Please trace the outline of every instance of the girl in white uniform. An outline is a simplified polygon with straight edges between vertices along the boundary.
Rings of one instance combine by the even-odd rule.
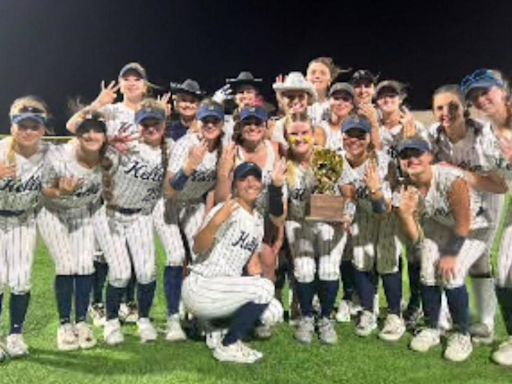
[[[10,109],[11,136],[0,141],[0,319],[2,311],[3,290],[7,287],[10,291],[10,327],[4,351],[0,343],[0,363],[9,355],[12,359],[29,354],[28,347],[24,340],[22,333],[30,298],[31,280],[33,260],[36,244],[36,223],[35,218],[41,193],[43,161],[49,146],[40,140],[46,131],[47,109],[43,102],[33,97],[24,97],[14,101]]]
[[[165,124],[165,111],[157,101],[149,99],[142,102],[141,108],[135,116],[136,122],[140,127],[141,140],[133,143],[128,154],[109,153],[109,157],[113,162],[111,173],[111,185],[106,187],[106,206],[97,217],[95,223],[95,233],[109,266],[107,293],[107,320],[104,330],[104,338],[107,344],[114,345],[123,342],[118,315],[123,293],[131,278],[133,269],[138,283],[137,296],[139,312],[138,329],[142,343],[156,340],[157,334],[149,318],[149,314],[153,301],[156,285],[156,252],[154,244],[153,219],[152,212],[156,203],[161,197],[162,189],[169,149],[164,138]]]
[[[66,351],[93,347],[96,343],[93,333],[85,321],[92,288],[92,275],[94,271],[94,241],[93,218],[101,206],[102,180],[109,163],[104,157],[106,146],[106,126],[102,115],[91,110],[84,110],[81,114],[81,120],[76,129],[77,139],[62,145],[52,147],[46,158],[43,179],[44,206],[37,218],[38,229],[54,261],[56,270],[55,285],[60,325],[57,335],[57,345],[60,350]],[[75,326],[71,319],[71,310],[73,296],[75,303]]]

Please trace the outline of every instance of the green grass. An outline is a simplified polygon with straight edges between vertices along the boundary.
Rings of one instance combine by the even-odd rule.
[[[414,353],[407,348],[410,334],[397,344],[387,344],[373,336],[364,340],[354,335],[352,325],[337,325],[339,344],[333,347],[323,346],[317,340],[310,346],[303,346],[293,340],[291,328],[285,324],[279,327],[275,336],[268,342],[253,342],[254,346],[266,355],[261,363],[251,366],[239,366],[231,364],[221,364],[214,360],[204,343],[195,341],[171,344],[162,339],[152,345],[141,345],[138,340],[135,326],[125,326],[126,343],[118,347],[107,347],[101,343],[93,350],[63,353],[56,350],[57,313],[53,290],[53,266],[44,247],[40,246],[36,257],[33,280],[34,284],[24,339],[30,344],[31,355],[27,358],[0,364],[0,384],[45,383],[120,383],[124,384],[135,383],[237,383],[398,383],[512,383],[512,370],[496,366],[489,361],[492,347],[477,347],[469,360],[461,364],[454,364],[441,359],[442,349],[438,348],[426,354]],[[160,283],[158,294],[152,314],[158,326],[163,327],[165,322],[165,303]],[[4,332],[7,326],[8,311],[4,311]],[[96,334],[101,341],[101,330]],[[503,337],[503,329],[500,323],[500,333]],[[160,264],[164,258],[160,254]]]

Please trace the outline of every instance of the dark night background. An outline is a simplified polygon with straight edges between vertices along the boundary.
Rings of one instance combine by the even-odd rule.
[[[438,86],[450,82],[459,82],[465,74],[480,67],[493,67],[503,70],[506,75],[512,75],[512,52],[509,41],[512,24],[512,1],[468,1],[460,3],[445,1],[374,2],[358,1],[218,1],[82,0],[0,0],[0,121],[3,133],[8,131],[8,108],[14,98],[27,94],[37,94],[47,101],[55,118],[54,127],[60,134],[67,115],[66,104],[68,98],[80,95],[88,102],[95,98],[101,80],[115,79],[121,66],[130,61],[138,61],[146,67],[151,81],[167,88],[169,81],[182,81],[188,77],[198,80],[204,89],[211,92],[223,85],[226,77],[236,77],[239,71],[246,69],[265,79],[264,95],[271,97],[271,85],[276,75],[294,70],[305,71],[308,61],[317,56],[331,56],[342,67],[365,68],[381,73],[381,78],[394,78],[410,84],[408,104],[416,109],[429,108],[431,92]]]

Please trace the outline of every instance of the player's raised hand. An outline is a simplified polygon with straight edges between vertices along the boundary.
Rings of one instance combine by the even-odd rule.
[[[202,140],[199,144],[191,148],[186,162],[184,166],[185,173],[188,175],[192,174],[199,166],[202,162],[208,151],[208,145],[206,141]]]
[[[83,183],[83,180],[71,177],[63,177],[59,179],[58,184],[58,188],[60,195],[70,195],[74,193],[78,188],[80,188]]]
[[[274,167],[272,174],[272,184],[276,187],[281,187],[285,184],[286,180],[287,172],[287,165],[286,160],[285,158],[281,158],[275,162]]]
[[[109,138],[108,142],[110,146],[114,148],[117,151],[122,154],[126,154],[129,152],[130,148],[130,144],[131,142],[139,140],[140,136],[138,135],[122,134],[120,134]]]
[[[239,203],[234,199],[233,199],[231,194],[230,194],[222,207],[215,215],[212,220],[217,226],[221,225],[232,216],[233,213],[240,208]]]
[[[381,182],[380,177],[378,173],[378,167],[376,161],[372,159],[368,163],[365,176],[365,181],[366,185],[370,191],[370,192],[379,191],[381,188]]]
[[[237,145],[235,143],[231,143],[224,147],[221,156],[219,160],[219,167],[218,171],[220,175],[228,176],[232,171],[234,167],[235,163],[235,158],[237,149]]]
[[[171,92],[168,92],[164,94],[157,97],[157,102],[161,104],[165,111],[166,117],[170,116],[172,112],[172,106],[170,102],[171,96]]]
[[[1,162],[0,163],[0,180],[6,178],[16,178],[16,167],[12,165],[7,165]]]
[[[414,117],[406,107],[402,107],[402,111],[400,114],[400,124],[402,125],[403,129],[403,138],[407,139],[408,138],[414,137],[416,134],[416,125],[414,119]]]
[[[377,109],[370,103],[368,104],[360,104],[358,105],[357,114],[364,117],[368,119],[368,120],[372,126],[373,127],[377,127],[379,124],[378,119],[379,121],[378,113]]]
[[[100,108],[110,104],[114,103],[117,97],[117,93],[119,89],[120,85],[115,82],[116,81],[111,81],[107,86],[105,82],[106,81],[102,81],[100,87],[101,87],[100,92],[95,100],[93,104],[96,108]]]
[[[415,187],[411,186],[406,186],[408,187],[402,185],[400,191],[400,203],[398,209],[399,214],[406,216],[411,216],[417,211],[419,203],[419,191]]]

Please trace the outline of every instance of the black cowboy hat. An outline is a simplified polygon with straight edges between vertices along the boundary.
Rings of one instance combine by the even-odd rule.
[[[260,78],[255,78],[252,74],[252,73],[247,71],[243,71],[239,73],[239,75],[235,78],[230,78],[226,79],[226,83],[230,85],[233,89],[237,89],[239,87],[243,85],[250,85],[256,88],[258,84],[261,84],[263,80]]]
[[[185,94],[190,95],[199,99],[203,99],[205,92],[201,90],[199,84],[195,80],[187,79],[181,84],[172,82],[171,81],[170,86],[171,92],[175,94]]]

